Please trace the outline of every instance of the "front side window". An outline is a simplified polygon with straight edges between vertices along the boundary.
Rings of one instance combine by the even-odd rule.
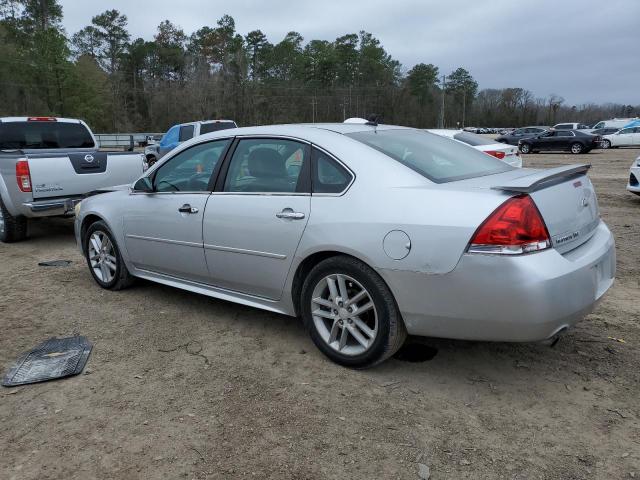
[[[179,132],[180,128],[179,126],[175,126],[171,128],[167,132],[162,138],[160,144],[162,146],[167,146],[178,142],[179,136]]]
[[[327,154],[318,149],[314,148],[313,155],[313,178],[312,182],[314,194],[334,194],[343,192],[349,185],[353,178],[351,173]]]
[[[260,138],[258,139],[244,139],[239,141],[230,163],[224,186],[224,192],[281,193],[307,193],[309,189],[308,174],[310,150],[308,145],[293,140]]]
[[[180,143],[191,139],[194,135],[194,125],[185,125],[180,127],[179,139]]]
[[[154,179],[154,192],[210,192],[209,185],[213,172],[230,142],[228,138],[204,143],[193,146],[179,153],[158,169]]]
[[[634,128],[625,128],[620,131],[620,134],[628,134],[633,133]]]
[[[462,144],[440,136],[426,132],[410,129],[391,129],[389,130],[372,130],[350,133],[346,135],[382,153],[419,173],[433,182],[442,183],[509,171],[515,168],[491,156]]]

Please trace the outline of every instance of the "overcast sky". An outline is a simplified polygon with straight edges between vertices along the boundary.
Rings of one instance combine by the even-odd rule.
[[[527,2],[516,0],[325,0],[319,1],[297,0],[135,0],[59,0],[64,9],[64,25],[70,35],[89,24],[93,15],[114,8],[127,15],[132,37],[151,39],[159,23],[167,19],[184,29],[187,35],[205,25],[214,26],[221,15],[228,14],[235,18],[237,31],[243,35],[254,29],[261,29],[272,43],[280,41],[288,31],[295,30],[302,34],[306,41],[313,39],[333,40],[339,35],[365,30],[374,34],[393,57],[401,62],[405,71],[420,62],[436,64],[444,74],[460,66],[467,68],[483,88],[523,87],[542,97],[552,94],[562,95],[569,105],[590,102],[610,102],[640,104],[640,0],[538,0]]]

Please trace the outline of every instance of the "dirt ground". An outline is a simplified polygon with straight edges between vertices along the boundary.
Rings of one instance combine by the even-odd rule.
[[[315,348],[297,320],[145,282],[123,292],[105,292],[95,284],[74,244],[72,223],[67,220],[43,220],[34,224],[30,241],[0,247],[0,368],[7,369],[18,355],[51,336],[86,335],[95,345],[84,374],[64,380],[0,390],[0,479],[194,479],[217,478],[331,479],[417,479],[421,463],[430,468],[430,479],[640,479],[640,295],[640,198],[625,191],[628,168],[640,149],[594,151],[587,155],[539,154],[525,158],[525,166],[550,166],[579,162],[592,162],[591,176],[597,188],[602,216],[616,235],[618,262],[617,281],[595,312],[569,332],[553,349],[543,345],[468,342],[418,338],[422,354],[431,360],[416,363],[393,359],[371,370],[351,371],[329,362]],[[39,268],[39,260],[72,259],[67,268]]]

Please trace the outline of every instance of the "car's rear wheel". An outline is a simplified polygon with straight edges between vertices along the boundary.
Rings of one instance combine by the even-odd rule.
[[[519,145],[519,149],[521,153],[526,154],[531,153],[531,146],[527,143],[523,143]]]
[[[23,240],[27,237],[27,218],[19,216],[17,217],[12,216],[6,208],[1,199],[0,200],[0,242],[7,243],[11,243]]]
[[[91,273],[95,281],[103,288],[111,290],[120,290],[126,288],[132,284],[133,278],[130,274],[123,260],[113,236],[105,223],[101,221],[92,224],[87,230],[84,240],[84,249],[87,262]]]
[[[576,142],[576,143],[571,144],[570,149],[571,153],[576,154],[584,153],[583,152],[584,148],[582,144]]]
[[[392,294],[380,276],[363,262],[350,257],[338,256],[323,261],[314,267],[305,280],[302,288],[301,305],[303,319],[315,344],[325,355],[338,364],[354,368],[366,368],[383,361],[395,353],[402,345],[406,337],[406,330],[398,308]]]
[[[605,139],[601,143],[601,148],[606,149],[612,148],[611,147],[611,143],[610,141]]]

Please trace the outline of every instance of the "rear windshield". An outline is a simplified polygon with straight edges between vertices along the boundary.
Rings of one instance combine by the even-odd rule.
[[[513,170],[511,166],[493,157],[455,141],[430,133],[417,130],[402,129],[350,133],[346,135],[367,145],[385,154],[419,173],[434,182],[441,183],[488,175]]]
[[[200,131],[200,135],[204,134],[218,131],[227,129],[236,128],[236,124],[233,122],[213,122],[211,123],[207,123],[201,124]]]
[[[67,123],[50,121],[44,122],[32,121],[30,122],[14,122],[0,123],[0,149],[4,150],[23,149],[91,148],[95,147],[93,139],[88,130],[84,125],[77,123]]]
[[[494,144],[496,142],[480,135],[475,134],[466,132],[462,132],[454,135],[453,138],[457,140],[465,143],[472,146],[478,146]]]

